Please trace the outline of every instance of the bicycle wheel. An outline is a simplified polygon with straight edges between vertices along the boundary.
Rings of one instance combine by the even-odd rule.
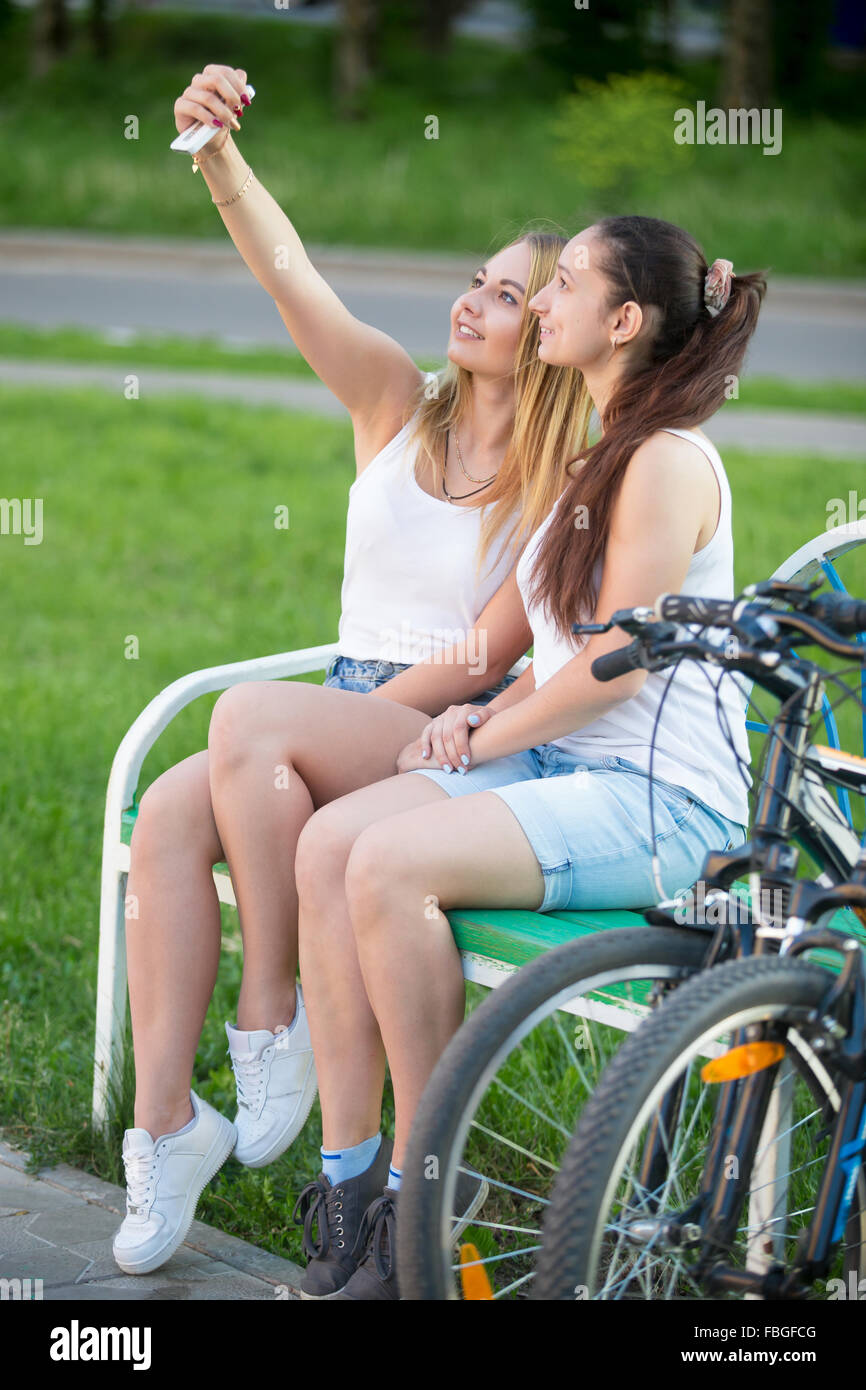
[[[404,1164],[397,1229],[398,1275],[404,1299],[449,1299],[463,1296],[455,1246],[454,1196],[458,1172],[472,1169],[484,1176],[489,1190],[466,1235],[478,1249],[495,1297],[525,1297],[540,1239],[539,1221],[578,1114],[622,1036],[648,1013],[653,986],[674,986],[703,966],[711,936],[694,928],[646,927],[617,929],[563,944],[516,972],[472,1013],[441,1057],[420,1102]]]
[[[794,958],[764,957],[727,962],[685,984],[623,1045],[584,1112],[563,1164],[546,1217],[534,1297],[545,1299],[693,1299],[743,1296],[713,1288],[710,1264],[765,1274],[771,1266],[789,1270],[800,1233],[809,1226],[839,1094],[831,1060],[823,1061],[811,1044],[824,1025],[805,1022],[805,1011],[819,1006],[833,977],[819,967]],[[785,1062],[777,1067],[765,1120],[744,1174],[725,1168],[719,1180],[742,1178],[741,1199],[734,1236],[724,1250],[709,1245],[701,1222],[713,1192],[701,1195],[705,1154],[714,1135],[713,1118],[725,1088],[701,1080],[700,1067],[715,1048],[725,1052],[749,1025],[768,1025],[785,1047]],[[866,1193],[862,1166],[842,1246],[828,1277],[864,1269]],[[648,1182],[644,1164],[650,1137],[660,1141],[664,1162]],[[662,1116],[665,1097],[677,1096],[669,1121]],[[809,1291],[822,1297],[823,1281]]]

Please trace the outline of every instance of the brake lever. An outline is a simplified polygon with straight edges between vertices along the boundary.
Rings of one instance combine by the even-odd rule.
[[[571,631],[577,635],[607,633],[614,627],[619,627],[632,635],[638,635],[651,625],[656,626],[655,610],[650,607],[638,607],[615,611],[607,623],[571,624]]]
[[[866,647],[858,642],[850,643],[837,636],[832,629],[816,618],[798,612],[789,614],[778,613],[774,615],[774,620],[780,627],[791,628],[809,643],[819,646],[835,655],[851,657],[856,661],[862,663],[866,660]]]
[[[771,579],[760,581],[748,586],[743,591],[745,595],[765,596],[789,601],[796,606],[798,602],[807,604],[816,591],[823,587],[824,581],[823,577],[819,577],[810,584],[799,584]]]

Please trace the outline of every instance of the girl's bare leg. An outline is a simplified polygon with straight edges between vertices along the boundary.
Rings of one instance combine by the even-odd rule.
[[[415,1110],[437,1060],[463,1019],[464,991],[460,959],[445,912],[461,905],[537,909],[545,894],[542,871],[521,826],[506,804],[491,791],[426,804],[374,822],[359,834],[351,851],[345,875],[346,896],[362,978],[388,1057],[395,1096],[396,1132],[392,1164],[401,1168]],[[341,1066],[344,1093],[351,1095],[353,1077],[366,1086],[367,1076],[350,1051]],[[349,1118],[328,1116],[337,1132],[334,1143],[346,1143],[341,1127]],[[322,1068],[318,1071],[323,1099],[332,1094]],[[380,788],[383,799],[389,783]]]
[[[129,991],[136,1069],[135,1126],[149,1131],[153,1138],[175,1131],[193,1118],[190,1093],[195,1056],[215,982],[221,942],[219,906],[211,866],[224,858],[211,809],[207,751],[202,751],[171,768],[149,787],[142,798],[132,838],[126,930]]]
[[[310,818],[300,837],[295,865],[300,903],[300,957],[304,994],[316,1064],[323,1119],[323,1148],[354,1146],[379,1131],[386,1058],[378,1025],[362,979],[345,892],[346,865],[357,837],[370,825],[403,809],[408,815],[436,800],[448,800],[447,793],[431,779],[401,774],[333,801]],[[380,869],[387,874],[389,862],[387,855]]]
[[[393,774],[396,756],[430,722],[427,714],[391,701],[371,700],[364,694],[299,682],[272,681],[242,684],[224,693],[215,705],[209,732],[210,793],[215,825],[229,865],[238,903],[244,947],[244,962],[237,1023],[242,1030],[269,1029],[292,1020],[295,1006],[294,987],[298,961],[298,896],[295,884],[295,854],[301,831],[314,812],[334,799]]]

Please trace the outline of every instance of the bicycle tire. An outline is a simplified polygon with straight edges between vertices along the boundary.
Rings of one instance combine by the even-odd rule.
[[[533,1297],[541,1300],[572,1301],[578,1296],[592,1298],[598,1291],[598,1268],[607,1216],[633,1135],[638,1136],[685,1057],[701,1055],[700,1046],[761,1014],[784,1018],[784,1010],[799,1007],[816,1008],[827,995],[828,971],[801,960],[775,956],[741,959],[724,963],[684,984],[623,1044],[584,1110],[561,1168],[547,1213]],[[850,1241],[853,1219],[857,1223],[857,1266],[862,1273],[865,1253],[866,1194],[862,1167],[846,1233]],[[813,1084],[827,1089],[818,1072],[830,1076],[824,1064],[813,1055]]]
[[[455,1280],[448,1272],[447,1222],[458,1165],[470,1124],[499,1060],[507,1056],[536,1025],[556,1012],[558,1003],[617,979],[686,979],[702,968],[712,934],[691,928],[649,926],[619,929],[561,944],[517,971],[471,1014],[449,1043],[428,1082],[417,1111],[404,1164],[397,1229],[397,1266],[402,1298],[410,1300],[441,1300],[455,1297]],[[429,1159],[436,1155],[440,1180],[431,1181],[425,1176]]]

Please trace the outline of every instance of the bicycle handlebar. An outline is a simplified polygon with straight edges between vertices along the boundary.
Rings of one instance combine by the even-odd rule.
[[[809,603],[809,612],[813,617],[842,634],[849,635],[856,635],[866,631],[866,601],[855,599],[839,593],[814,596]]]
[[[846,642],[841,635],[866,633],[866,602],[837,592],[817,596],[798,586],[789,586],[792,592],[771,595],[795,603],[793,612],[772,608],[761,586],[752,586],[745,594],[757,594],[757,601],[746,597],[730,600],[716,600],[683,594],[661,594],[652,607],[617,610],[606,624],[572,624],[572,631],[585,633],[604,632],[617,625],[635,636],[629,645],[597,657],[590,666],[593,676],[601,682],[612,681],[635,669],[658,669],[683,655],[697,656],[693,633],[676,633],[677,624],[727,628],[738,636],[739,652],[723,663],[730,667],[750,667],[755,658],[765,662],[767,651],[788,647],[795,631],[805,640],[839,656],[850,656],[866,665],[866,644]],[[701,642],[702,655],[696,659],[707,659],[712,648]]]
[[[642,660],[643,645],[639,639],[636,639],[626,647],[599,656],[591,663],[591,673],[598,681],[605,682],[613,680],[641,666]]]
[[[657,619],[685,623],[699,623],[704,626],[728,625],[736,621],[737,614],[749,605],[746,600],[716,600],[683,594],[663,594],[655,601],[654,610]]]

